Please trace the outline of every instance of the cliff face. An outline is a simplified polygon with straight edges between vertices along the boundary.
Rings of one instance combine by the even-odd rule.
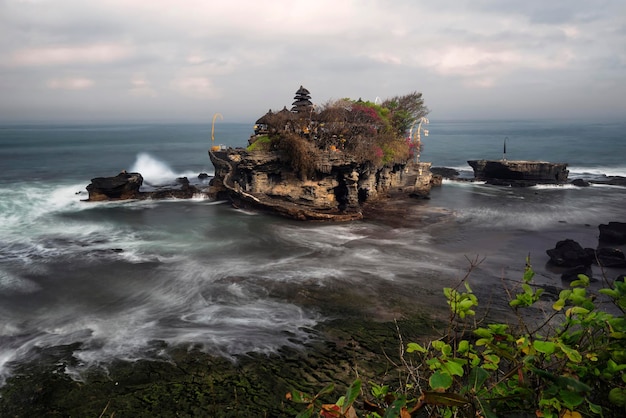
[[[377,168],[358,163],[341,152],[331,151],[320,151],[317,155],[315,163],[316,169],[314,174],[306,179],[302,179],[292,169],[284,154],[278,151],[262,151],[248,152],[243,149],[228,149],[219,151],[210,151],[209,156],[215,167],[215,176],[211,184],[210,193],[218,198],[229,199],[235,204],[266,209],[297,219],[331,219],[335,220],[358,219],[362,216],[359,208],[364,202],[380,200],[396,194],[425,196],[429,193],[431,185],[430,163],[416,163],[398,164]]]

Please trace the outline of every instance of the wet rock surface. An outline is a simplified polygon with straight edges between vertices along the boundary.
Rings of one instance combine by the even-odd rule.
[[[470,160],[468,163],[474,171],[474,176],[476,180],[483,180],[490,184],[525,187],[533,186],[537,184],[560,184],[566,182],[568,177],[569,172],[565,163],[554,163],[539,161],[519,161],[497,160]]]
[[[295,389],[314,394],[330,383],[336,384],[336,391],[326,400],[333,403],[358,375],[364,381],[389,382],[398,379],[391,361],[398,361],[399,346],[398,329],[406,339],[416,340],[432,332],[436,325],[418,316],[395,323],[360,320],[335,320],[320,325],[315,331],[320,338],[301,348],[287,347],[272,355],[252,354],[236,357],[234,361],[205,353],[191,347],[168,348],[166,357],[160,360],[129,362],[119,361],[102,369],[93,370],[85,374],[83,382],[74,381],[65,372],[65,368],[77,364],[72,354],[77,346],[66,346],[37,351],[32,362],[16,366],[14,374],[0,391],[0,416],[13,417],[56,416],[113,416],[118,417],[181,416],[242,417],[292,417],[302,410],[302,406],[285,400],[285,393]]]
[[[109,177],[100,177],[92,179],[90,184],[86,188],[89,195],[87,201],[105,201],[122,200],[145,199],[164,199],[168,198],[189,199],[202,192],[199,188],[191,184],[187,177],[176,178],[171,185],[158,187],[153,190],[145,191],[140,190],[144,180],[140,173],[128,173],[124,171],[115,176]]]

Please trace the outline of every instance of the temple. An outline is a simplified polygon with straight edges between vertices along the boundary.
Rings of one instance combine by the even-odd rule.
[[[211,150],[209,156],[215,168],[215,176],[211,184],[211,194],[217,198],[230,200],[235,206],[265,210],[295,219],[312,220],[349,220],[363,218],[363,206],[369,201],[381,201],[399,196],[412,197],[428,197],[431,185],[430,163],[418,162],[414,157],[419,147],[407,134],[412,131],[416,122],[428,112],[419,93],[389,99],[381,104],[343,99],[317,107],[313,102],[309,91],[301,85],[295,94],[291,110],[269,111],[257,120],[247,148]]]

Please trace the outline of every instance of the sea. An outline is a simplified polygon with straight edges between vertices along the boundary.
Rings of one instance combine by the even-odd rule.
[[[626,187],[597,184],[581,188],[569,184],[523,188],[493,186],[478,182],[445,180],[442,186],[433,189],[429,199],[406,203],[419,215],[410,222],[387,224],[374,219],[342,223],[306,223],[240,209],[201,195],[189,200],[156,200],[86,203],[86,187],[94,177],[114,176],[123,170],[142,173],[145,189],[165,186],[184,176],[202,187],[209,182],[198,178],[199,173],[215,173],[207,152],[211,146],[246,147],[253,125],[217,122],[212,139],[211,124],[0,124],[0,384],[4,383],[18,364],[32,361],[37,350],[75,344],[76,366],[65,371],[78,379],[89,367],[104,367],[117,359],[132,360],[159,357],[164,346],[194,346],[213,354],[231,358],[250,352],[272,353],[284,346],[299,346],[314,338],[313,327],[331,317],[329,312],[304,302],[307,292],[330,292],[339,287],[350,289],[355,294],[376,288],[397,289],[393,292],[379,292],[377,298],[391,297],[395,294],[415,295],[414,303],[427,309],[435,305],[446,306],[440,288],[458,283],[467,273],[468,265],[475,265],[468,280],[477,289],[505,299],[504,285],[520,279],[528,258],[542,284],[561,287],[560,272],[549,265],[546,251],[562,239],[574,239],[584,247],[598,247],[598,225],[612,221],[626,222]],[[537,160],[569,163],[570,179],[602,180],[610,176],[626,176],[626,123],[622,121],[430,121],[420,160],[458,170],[463,178],[473,177],[467,159]],[[593,272],[611,279],[625,272],[611,269]]]

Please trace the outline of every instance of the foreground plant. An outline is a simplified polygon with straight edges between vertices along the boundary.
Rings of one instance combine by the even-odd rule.
[[[413,342],[401,347],[399,370],[406,375],[406,384],[393,392],[386,386],[371,385],[371,395],[364,396],[363,413],[365,417],[411,417],[425,408],[430,416],[464,416],[499,417],[513,414],[551,418],[593,416],[616,417],[626,416],[626,321],[623,314],[626,309],[626,282],[617,281],[596,293],[589,290],[590,278],[582,275],[560,294],[547,317],[538,325],[528,320],[524,310],[535,306],[544,291],[533,284],[534,273],[528,259],[519,291],[511,295],[509,304],[516,314],[519,323],[515,326],[498,322],[479,327],[474,319],[478,300],[465,277],[456,288],[444,288],[444,294],[450,309],[450,321],[445,336],[423,345]],[[344,413],[343,409],[334,414],[321,416],[354,417]]]

